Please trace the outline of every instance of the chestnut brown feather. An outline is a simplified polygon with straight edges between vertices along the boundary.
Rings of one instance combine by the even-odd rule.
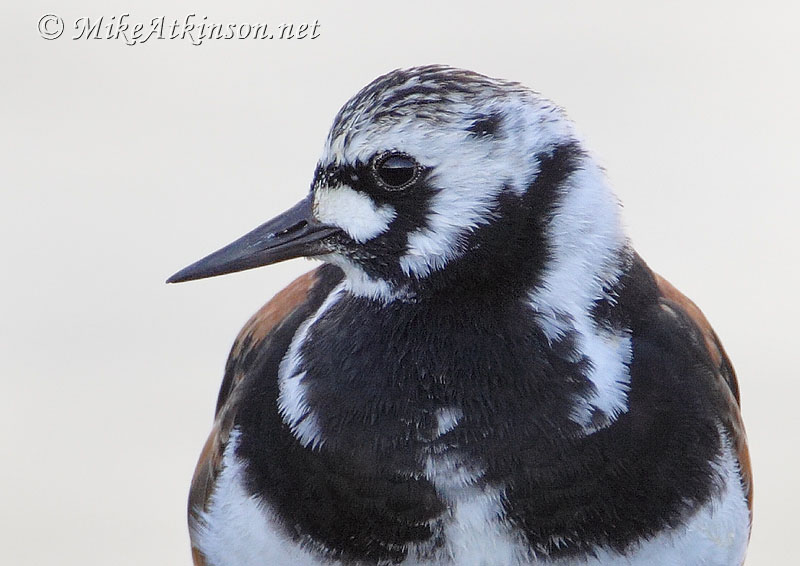
[[[715,375],[720,380],[720,389],[728,403],[728,412],[723,417],[726,431],[737,454],[741,477],[749,508],[752,516],[753,490],[752,471],[745,430],[741,416],[738,383],[733,367],[718,337],[700,308],[662,276],[654,273],[655,281],[662,298],[670,308],[680,309],[697,326],[703,337],[706,349],[716,369]]]

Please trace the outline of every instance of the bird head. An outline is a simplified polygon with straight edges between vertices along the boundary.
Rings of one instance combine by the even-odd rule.
[[[600,283],[624,244],[617,203],[600,170],[584,150],[569,121],[557,106],[517,83],[493,79],[471,72],[440,65],[393,71],[373,81],[354,96],[337,114],[315,171],[309,194],[299,204],[225,247],[170,277],[169,282],[192,280],[257,267],[300,256],[317,257],[341,267],[352,293],[381,300],[409,300],[455,286],[478,292],[490,284],[513,293],[551,282],[569,284],[585,270]]]

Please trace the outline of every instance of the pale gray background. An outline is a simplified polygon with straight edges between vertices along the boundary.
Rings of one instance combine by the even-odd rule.
[[[790,2],[529,2],[523,7],[502,2],[396,2],[381,4],[281,3],[261,1],[231,3],[95,2],[4,4],[0,18],[0,240],[2,262],[0,304],[0,563],[12,565],[189,565],[184,510],[189,478],[207,433],[227,351],[239,327],[265,300],[312,264],[300,260],[265,269],[181,286],[164,286],[166,276],[286,208],[305,194],[329,124],[340,105],[375,76],[396,67],[441,62],[521,81],[565,106],[603,164],[625,206],[625,219],[640,254],[703,307],[724,342],[739,374],[756,478],[756,518],[748,565],[793,564],[798,524],[798,381],[798,161],[800,118],[798,11]],[[130,48],[119,41],[102,41],[42,40],[35,27],[41,15],[55,12],[66,20],[128,12],[133,22],[196,13],[217,22],[321,21],[321,37],[314,41],[213,41],[196,48],[187,41],[155,41]]]

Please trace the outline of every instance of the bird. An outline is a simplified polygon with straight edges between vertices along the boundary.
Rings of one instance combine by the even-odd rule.
[[[699,307],[644,263],[623,228],[621,208],[606,175],[562,108],[522,84],[442,65],[392,70],[358,91],[336,114],[307,193],[297,205],[169,278],[170,283],[201,279],[305,256],[322,263],[283,289],[248,321],[235,341],[226,364],[212,428],[191,482],[188,510],[192,555],[195,566],[405,565],[409,566],[620,565],[739,566],[745,559],[752,519],[752,475],[736,375],[722,344]]]

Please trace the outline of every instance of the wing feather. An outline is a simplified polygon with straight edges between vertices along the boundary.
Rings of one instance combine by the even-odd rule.
[[[684,295],[668,281],[659,275],[654,273],[655,280],[663,301],[671,308],[680,309],[698,328],[702,336],[706,350],[715,367],[715,375],[719,381],[720,389],[727,401],[727,412],[723,417],[723,423],[737,454],[743,486],[745,490],[749,509],[752,515],[753,488],[752,471],[746,435],[740,411],[740,398],[737,378],[732,365],[719,339],[704,314],[696,304]]]

